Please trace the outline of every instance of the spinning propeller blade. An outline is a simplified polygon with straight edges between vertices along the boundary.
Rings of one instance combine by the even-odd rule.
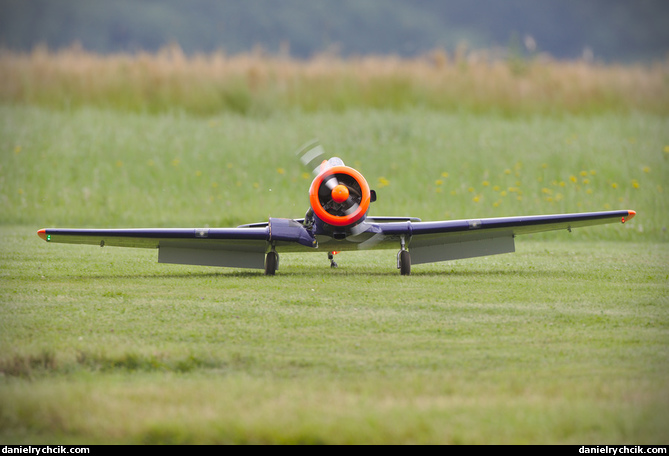
[[[319,174],[320,170],[320,166],[323,161],[326,160],[325,151],[323,147],[316,138],[304,144],[296,153],[301,162],[315,175]]]
[[[349,197],[345,202],[350,206],[343,212],[347,215],[349,215],[356,212],[359,208],[359,204]]]
[[[323,183],[332,191],[333,190],[340,184],[337,178],[334,174],[331,175],[325,178]]]

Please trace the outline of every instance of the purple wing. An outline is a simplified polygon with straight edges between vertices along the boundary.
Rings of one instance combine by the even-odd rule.
[[[618,211],[596,212],[554,215],[528,216],[429,222],[379,224],[384,243],[405,236],[411,254],[412,262],[416,264],[465,258],[511,252],[515,251],[514,236],[554,230],[569,230],[580,227],[618,222],[624,223],[635,216],[635,211]]]
[[[272,219],[266,226],[229,228],[180,228],[112,229],[69,229],[51,228],[38,231],[38,235],[47,242],[143,248],[157,248],[159,252],[158,261],[164,263],[189,264],[264,269],[265,255],[272,245],[286,246],[286,250],[304,250],[304,247],[313,247],[317,245],[314,238],[309,235],[301,224],[289,219]]]

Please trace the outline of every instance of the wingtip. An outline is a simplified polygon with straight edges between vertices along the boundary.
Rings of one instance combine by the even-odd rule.
[[[46,241],[47,239],[46,234],[46,230],[44,229],[42,229],[37,232],[37,233],[39,237]]]
[[[632,210],[628,210],[627,213],[629,214],[625,217],[624,215],[622,218],[622,222],[623,224],[635,217],[636,213],[636,212]]]

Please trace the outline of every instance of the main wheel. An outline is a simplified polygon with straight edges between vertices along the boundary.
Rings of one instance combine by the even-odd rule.
[[[266,255],[265,264],[265,275],[274,275],[277,269],[278,263],[278,255],[275,251],[271,251]]]
[[[400,269],[401,275],[410,275],[411,267],[411,260],[409,252],[406,250],[402,250],[399,255],[400,265]]]

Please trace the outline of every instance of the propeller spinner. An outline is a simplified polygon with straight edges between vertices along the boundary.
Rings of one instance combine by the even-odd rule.
[[[347,187],[343,184],[339,184],[332,189],[331,196],[333,201],[340,204],[344,202],[349,199],[350,193]]]

